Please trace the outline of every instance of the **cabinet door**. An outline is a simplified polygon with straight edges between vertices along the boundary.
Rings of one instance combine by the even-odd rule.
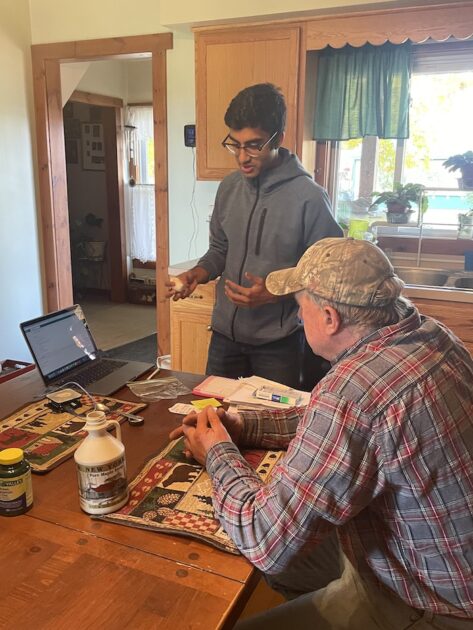
[[[227,133],[224,116],[231,99],[242,89],[256,83],[270,82],[281,88],[286,98],[287,110],[286,136],[283,145],[295,153],[297,146],[297,115],[299,80],[299,61],[300,27],[282,26],[277,28],[233,29],[209,32],[199,32],[195,34],[196,49],[197,173],[199,179],[221,179],[236,169],[234,157],[220,145]]]
[[[171,360],[173,369],[194,373],[204,374],[207,362],[208,347],[210,342],[211,332],[210,324],[215,300],[216,280],[203,285],[198,285],[192,294],[185,300],[171,301]]]
[[[193,373],[204,374],[207,362],[208,348],[210,341],[211,333],[210,326],[212,309],[206,309],[196,310],[173,308],[171,322],[171,351],[172,369]]]
[[[452,332],[459,337],[467,348],[469,352],[473,355],[473,308],[472,303],[448,301],[413,297],[412,300],[422,314],[429,316],[445,324]]]

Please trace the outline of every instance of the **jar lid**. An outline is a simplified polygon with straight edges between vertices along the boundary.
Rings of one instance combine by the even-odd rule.
[[[0,451],[0,465],[11,465],[19,462],[23,459],[24,455],[23,450],[18,448],[9,448]]]

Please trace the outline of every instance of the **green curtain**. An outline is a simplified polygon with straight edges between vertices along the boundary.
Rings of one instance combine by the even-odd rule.
[[[377,136],[381,138],[407,138],[409,134],[410,43],[395,45],[388,42],[381,46],[365,45],[359,48],[355,48],[349,45],[337,50],[329,47],[320,52],[316,86],[316,107],[314,125],[314,140],[345,140],[370,136]]]

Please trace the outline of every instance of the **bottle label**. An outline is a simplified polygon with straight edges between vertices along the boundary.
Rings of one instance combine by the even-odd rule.
[[[32,505],[33,501],[31,473],[28,469],[26,473],[13,477],[0,480],[0,514],[20,514],[25,511]]]
[[[128,490],[127,486],[125,458],[124,455],[115,460],[106,464],[94,465],[89,465],[77,464],[80,502],[81,507],[84,511],[109,509],[113,512],[113,507],[117,509],[127,496]]]

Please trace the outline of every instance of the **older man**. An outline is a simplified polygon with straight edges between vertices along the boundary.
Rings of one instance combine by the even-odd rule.
[[[312,570],[303,567],[307,593],[241,625],[245,628],[333,628],[338,629],[473,628],[473,361],[465,348],[451,332],[435,320],[422,316],[401,294],[402,284],[382,251],[370,243],[348,239],[326,239],[308,248],[296,267],[269,274],[265,286],[276,295],[295,293],[309,343],[314,351],[332,362],[331,370],[313,391],[309,407],[281,412],[254,412],[231,416],[209,408],[196,417],[188,417],[174,435],[184,433],[187,447],[194,457],[206,465],[214,486],[214,507],[223,526],[250,562],[284,586],[285,577],[311,558],[326,535],[336,528],[343,553],[344,575],[319,591],[311,592]],[[266,486],[242,459],[237,446],[287,447],[287,453]]]

